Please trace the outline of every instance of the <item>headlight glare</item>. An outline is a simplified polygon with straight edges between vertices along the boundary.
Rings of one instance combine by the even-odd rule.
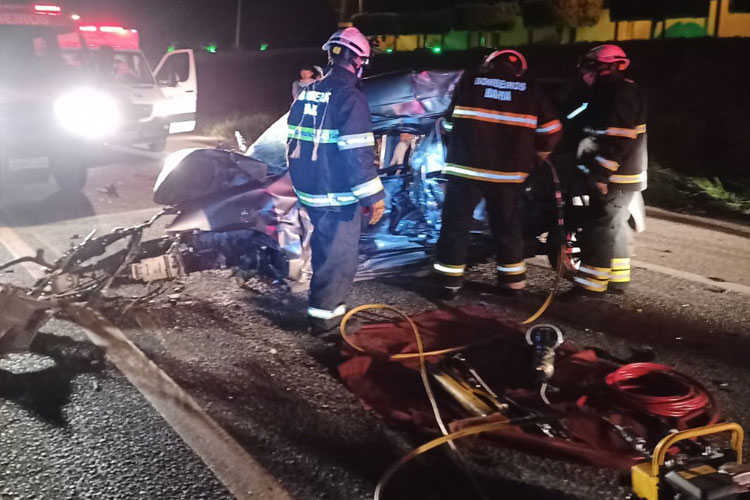
[[[120,125],[121,117],[119,108],[114,98],[98,90],[82,88],[63,95],[57,99],[54,106],[57,119],[68,132],[83,137],[91,139],[99,139],[109,137],[115,133]]]

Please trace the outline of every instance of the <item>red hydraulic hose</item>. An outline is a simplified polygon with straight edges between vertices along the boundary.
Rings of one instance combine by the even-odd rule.
[[[716,405],[707,390],[697,381],[684,374],[676,371],[669,366],[653,363],[632,363],[622,367],[606,376],[606,383],[615,393],[620,403],[626,406],[640,408],[654,415],[681,419],[690,418],[705,411],[710,407],[715,411]],[[711,421],[716,418],[716,412],[712,411]]]

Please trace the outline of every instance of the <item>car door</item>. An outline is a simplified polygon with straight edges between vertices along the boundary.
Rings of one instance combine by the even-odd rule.
[[[155,74],[156,79],[168,103],[170,126],[169,134],[195,131],[196,125],[197,97],[197,76],[194,51],[190,49],[182,49],[167,53],[156,67]]]

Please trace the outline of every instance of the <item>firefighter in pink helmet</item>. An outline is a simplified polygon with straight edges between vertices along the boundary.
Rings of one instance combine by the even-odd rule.
[[[604,292],[623,293],[630,280],[630,251],[632,232],[629,226],[629,206],[634,197],[647,186],[647,145],[645,101],[636,83],[623,74],[631,63],[624,51],[616,45],[606,44],[592,48],[581,60],[579,67],[582,79],[587,85],[587,106],[581,115],[584,137],[578,148],[578,167],[589,175],[591,187],[590,214],[584,229],[581,265],[574,278],[578,292],[601,297]]]

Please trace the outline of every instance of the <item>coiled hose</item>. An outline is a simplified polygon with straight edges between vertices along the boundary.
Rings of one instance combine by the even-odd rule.
[[[715,401],[700,382],[665,365],[654,363],[632,363],[621,367],[607,376],[605,381],[612,392],[614,401],[624,407],[642,410],[657,416],[689,420],[703,412],[709,406],[716,407]],[[715,423],[719,417],[714,413],[709,423]]]

